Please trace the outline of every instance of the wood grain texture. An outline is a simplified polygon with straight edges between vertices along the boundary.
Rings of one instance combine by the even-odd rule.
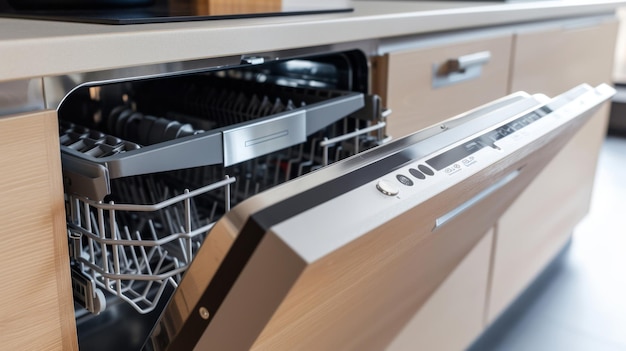
[[[386,347],[484,235],[500,216],[582,124],[585,119],[581,118],[520,151],[452,187],[344,246],[339,248],[306,267],[252,347],[256,350],[379,350]],[[504,187],[495,191],[436,230],[432,230],[436,219],[468,200],[485,188],[516,170],[520,171],[519,175]]]
[[[506,95],[508,86],[512,39],[509,34],[500,37],[470,41],[457,44],[403,52],[392,53],[380,59],[378,63],[378,76],[374,85],[386,104],[393,112],[388,121],[387,133],[395,138],[400,137],[429,126],[470,109]],[[491,53],[491,60],[484,66],[480,77],[439,88],[432,88],[433,65],[443,63],[450,59],[487,50]]]
[[[614,20],[591,26],[547,29],[517,34],[515,38],[515,45],[512,69],[511,84],[511,92],[519,91],[540,92],[549,96],[554,96],[582,83],[593,85],[612,82],[614,55],[618,26],[618,22]]]
[[[432,350],[443,351],[455,351],[465,349],[484,329],[483,321],[486,299],[487,283],[494,231],[490,230],[478,243],[424,304],[395,338],[387,348],[388,351]]]
[[[604,106],[564,148],[502,217],[498,226],[491,291],[491,299],[488,310],[488,321],[493,321],[541,271],[566,243],[576,225],[588,212],[599,150],[605,135],[609,106]],[[514,90],[540,91],[550,95],[555,95],[581,83],[597,84],[611,81],[613,53],[617,29],[616,22],[611,22],[589,27],[545,30],[517,35],[512,82]]]
[[[186,1],[176,0],[168,0],[169,8],[184,13],[188,12],[214,16],[228,15],[244,13],[280,12],[282,5],[281,0],[199,0]]]
[[[0,235],[2,239],[0,250],[1,275],[3,283],[0,287],[0,333],[3,350],[77,350],[77,343],[70,278],[64,206],[56,114],[53,110],[36,113],[0,118]]]

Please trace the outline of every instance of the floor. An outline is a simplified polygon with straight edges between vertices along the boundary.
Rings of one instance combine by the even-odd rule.
[[[471,347],[468,351],[561,351],[626,351],[626,136],[609,136],[604,144],[599,163],[590,213],[576,230],[569,245],[538,279],[502,317]]]

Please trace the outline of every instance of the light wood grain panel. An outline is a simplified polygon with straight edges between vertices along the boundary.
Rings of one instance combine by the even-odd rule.
[[[584,122],[584,117],[546,139],[541,140],[467,179],[355,240],[339,248],[306,267],[254,344],[253,350],[377,350],[385,348],[423,305],[437,288],[484,235],[505,210]],[[499,179],[517,170],[521,173],[506,186],[496,190],[487,197],[463,212],[439,229],[432,231],[435,219],[453,209]]]
[[[490,299],[487,318],[490,323],[522,292],[561,249],[569,239],[575,226],[588,212],[598,152],[606,129],[606,114],[609,106],[605,106],[567,145],[500,219],[498,227]]]
[[[593,85],[612,82],[614,54],[618,25],[617,21],[607,21],[604,23],[592,26],[547,29],[517,34],[515,38],[514,52],[511,81],[511,92],[518,91],[540,92],[550,96],[559,94],[581,83],[586,83]]]
[[[429,350],[446,351],[454,351],[464,349],[482,332],[483,328],[488,276],[493,237],[493,231],[490,230],[437,289],[386,349],[390,351]]]
[[[608,105],[597,112],[590,122],[577,134],[503,216],[498,226],[488,320],[493,321],[521,292],[551,260],[567,241],[576,225],[588,213],[598,155],[605,133],[608,114]],[[519,34],[516,39],[512,84],[513,90],[540,91],[554,96],[580,83],[596,84],[611,81],[613,51],[617,27],[615,21],[596,26],[577,28],[553,29]]]
[[[501,37],[471,41],[457,44],[403,52],[392,53],[380,58],[377,64],[377,78],[374,84],[385,103],[393,112],[388,121],[387,133],[396,138],[437,123],[447,118],[506,95],[508,84],[512,38],[509,34]],[[433,65],[443,63],[450,59],[487,50],[491,53],[491,60],[484,66],[480,77],[439,88],[432,88]]]
[[[53,110],[44,112],[0,118],[0,234],[3,243],[0,247],[0,262],[3,268],[1,275],[3,283],[0,287],[0,332],[3,350],[77,350],[77,342],[69,270],[67,243],[56,114]]]
[[[172,0],[168,0],[169,8],[182,13],[196,13],[200,15],[208,15],[212,16],[229,15],[244,13],[245,14],[271,12],[280,12],[282,5],[281,0],[194,0],[190,1]]]

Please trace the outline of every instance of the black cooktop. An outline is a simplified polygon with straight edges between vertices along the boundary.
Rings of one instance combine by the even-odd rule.
[[[0,17],[46,20],[117,25],[128,24],[162,23],[173,22],[246,18],[282,16],[351,12],[352,8],[344,6],[329,6],[328,2],[322,2],[322,5],[315,5],[314,1],[307,4],[280,5],[227,6],[209,9],[208,6],[194,6],[193,2],[171,1],[166,3],[160,2],[150,6],[109,8],[104,7],[81,9],[66,8],[39,9],[16,9],[0,7]]]

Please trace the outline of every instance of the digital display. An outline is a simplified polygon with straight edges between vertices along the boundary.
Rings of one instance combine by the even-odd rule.
[[[474,139],[445,152],[426,161],[427,164],[439,171],[452,164],[467,157],[483,148],[488,146],[492,147],[495,142],[523,128],[553,111],[546,106],[544,106],[497,128],[495,128]]]

